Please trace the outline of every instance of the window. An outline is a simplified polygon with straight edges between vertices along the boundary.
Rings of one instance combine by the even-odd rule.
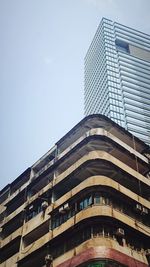
[[[99,194],[95,194],[94,200],[94,204],[100,204],[100,195]]]
[[[82,210],[87,207],[91,205],[92,203],[92,196],[91,195],[87,197],[79,203],[79,210]]]
[[[104,230],[102,226],[98,225],[94,225],[93,230],[93,237],[95,237],[104,236]]]
[[[34,217],[42,211],[42,209],[41,202],[39,201],[37,202],[36,202],[28,207],[26,211],[26,222],[33,218]]]
[[[126,53],[129,53],[129,44],[121,40],[117,39],[116,38],[115,44],[116,42],[116,46],[118,50]]]

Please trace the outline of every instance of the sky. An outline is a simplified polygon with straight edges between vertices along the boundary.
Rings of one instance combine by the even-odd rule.
[[[6,185],[18,177],[25,169],[29,167],[51,148],[55,143],[84,117],[84,58],[90,44],[102,17],[105,17],[144,32],[150,34],[150,0],[44,0],[0,0],[0,112],[0,179],[0,190]]]

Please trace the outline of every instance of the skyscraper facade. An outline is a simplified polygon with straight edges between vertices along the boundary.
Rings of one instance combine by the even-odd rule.
[[[99,113],[104,114],[148,144],[150,145],[150,35],[138,31],[107,19],[103,18],[98,28],[91,44],[85,57],[85,115]]]

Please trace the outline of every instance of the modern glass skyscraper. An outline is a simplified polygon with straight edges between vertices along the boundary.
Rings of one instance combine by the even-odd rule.
[[[135,135],[145,142],[150,145],[150,35],[138,31],[107,19],[103,18],[98,28],[91,44],[85,57],[85,115],[99,113],[104,114]]]

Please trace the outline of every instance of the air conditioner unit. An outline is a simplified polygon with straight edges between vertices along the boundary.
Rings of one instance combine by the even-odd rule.
[[[146,215],[147,213],[148,215],[148,209],[144,207],[142,209],[142,214]]]
[[[46,201],[42,202],[41,206],[44,211],[48,206],[48,203],[49,202]]]
[[[59,208],[59,213],[63,214],[67,211],[65,211],[63,206]]]
[[[147,249],[146,252],[146,256],[150,256],[150,249]]]
[[[64,204],[64,210],[69,210],[70,208],[68,203]]]
[[[142,212],[142,206],[140,204],[136,204],[136,211],[138,212]]]
[[[116,235],[121,237],[124,236],[124,230],[122,228],[118,228],[116,232]]]
[[[51,254],[47,254],[45,257],[45,262],[47,263],[51,263],[53,260],[53,258]]]

